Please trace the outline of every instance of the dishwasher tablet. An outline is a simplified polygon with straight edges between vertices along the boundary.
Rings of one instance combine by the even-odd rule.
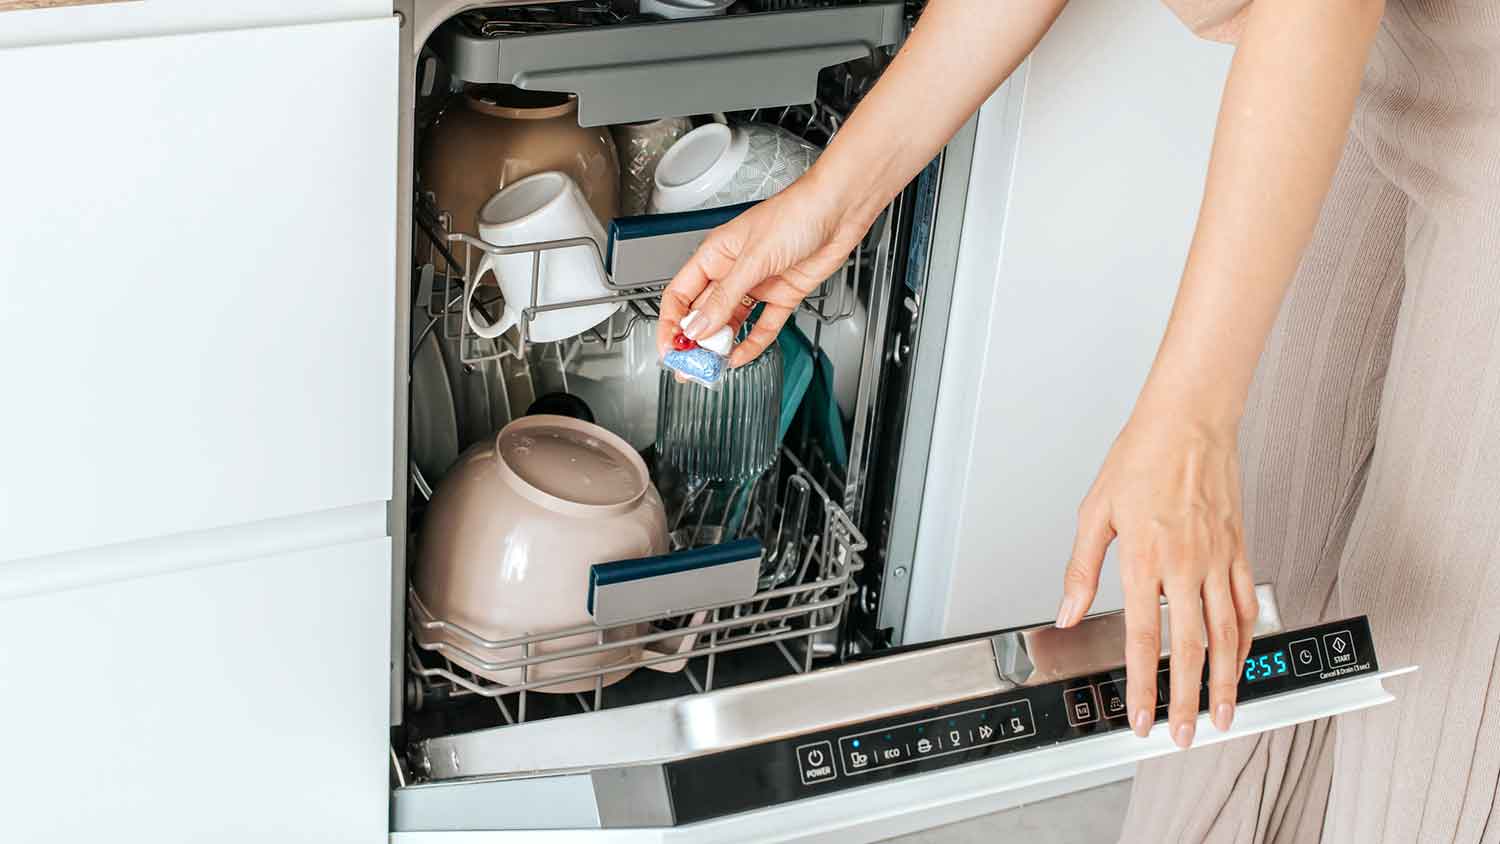
[[[679,333],[674,339],[674,348],[662,358],[661,365],[669,370],[710,389],[716,389],[721,385],[723,376],[728,367],[728,358],[733,346],[733,331],[726,326],[700,342],[695,342]]]

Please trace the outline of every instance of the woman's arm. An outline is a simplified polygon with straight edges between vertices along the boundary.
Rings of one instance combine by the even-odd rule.
[[[1092,602],[1106,548],[1119,539],[1126,599],[1128,703],[1132,726],[1144,736],[1154,719],[1155,675],[1159,651],[1158,599],[1164,593],[1170,605],[1172,691],[1169,715],[1173,740],[1185,747],[1192,741],[1206,643],[1210,668],[1210,712],[1218,729],[1230,727],[1240,666],[1250,646],[1256,609],[1251,568],[1244,556],[1236,443],[1238,423],[1258,358],[1315,223],[1342,150],[1367,56],[1384,9],[1382,0],[1254,0],[1227,82],[1197,229],[1167,331],[1135,409],[1080,509],[1078,534],[1067,570],[1058,626],[1077,624]]]
[[[664,292],[658,342],[664,351],[685,315],[694,317],[681,327],[690,337],[705,337],[726,323],[746,316],[738,304],[746,293],[767,304],[751,336],[736,349],[732,362],[737,366],[757,356],[775,337],[798,303],[838,268],[889,201],[929,162],[978,107],[1023,60],[1050,26],[1067,0],[931,0],[904,46],[810,171],[793,186],[712,233]]]

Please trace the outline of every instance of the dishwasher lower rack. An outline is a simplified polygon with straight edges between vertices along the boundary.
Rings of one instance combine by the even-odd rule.
[[[640,668],[673,673],[667,696],[705,692],[734,682],[740,672],[723,670],[722,657],[755,649],[775,655],[782,674],[811,671],[814,656],[838,651],[826,645],[839,639],[866,541],[847,514],[796,457],[784,450],[782,465],[810,486],[813,496],[809,527],[798,550],[797,574],[783,584],[762,590],[746,602],[681,608],[664,617],[641,619],[614,626],[586,625],[534,635],[493,640],[430,613],[415,592],[408,586],[407,703],[411,710],[458,700],[492,700],[500,723],[515,724],[567,712],[556,704],[563,699],[573,711],[594,711],[640,699],[612,682]],[[567,661],[618,650],[626,654],[639,647],[640,655],[577,671],[566,667]],[[417,629],[444,633],[423,643],[415,634]],[[488,678],[499,674],[520,682],[501,683]]]

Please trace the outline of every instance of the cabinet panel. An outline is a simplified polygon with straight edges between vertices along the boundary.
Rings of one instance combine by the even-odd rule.
[[[1220,92],[1233,50],[1195,38],[1160,4],[1103,0],[1069,6],[1028,61],[1024,75],[983,108],[946,348],[972,352],[949,355],[944,363],[908,613],[906,642],[922,641],[1054,618],[1076,525],[1076,512],[1144,382],[1172,304],[1200,204]],[[1121,607],[1118,568],[1110,554],[1094,611]]]
[[[0,839],[30,842],[327,842],[383,840],[386,832],[389,539],[380,539],[0,602],[0,722],[6,725],[7,764],[0,768],[0,790],[6,810]]]
[[[103,39],[212,30],[382,16],[392,14],[392,0],[213,0],[120,0],[110,3],[47,8],[8,10],[0,1],[0,47],[90,41]]]
[[[0,110],[16,118],[0,136],[6,196],[0,214],[0,357],[6,361],[6,413],[0,420],[0,561],[390,498],[395,245],[397,22],[384,17],[366,21],[0,50]]]

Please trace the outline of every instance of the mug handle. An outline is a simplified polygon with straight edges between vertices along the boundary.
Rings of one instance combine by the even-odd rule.
[[[500,336],[517,324],[518,318],[508,302],[504,305],[500,319],[495,323],[487,327],[475,323],[471,300],[480,280],[487,271],[494,273],[498,284],[499,276],[493,254],[486,253],[471,279],[466,282],[463,302],[465,318],[471,331],[479,337],[485,339],[492,339]]]

